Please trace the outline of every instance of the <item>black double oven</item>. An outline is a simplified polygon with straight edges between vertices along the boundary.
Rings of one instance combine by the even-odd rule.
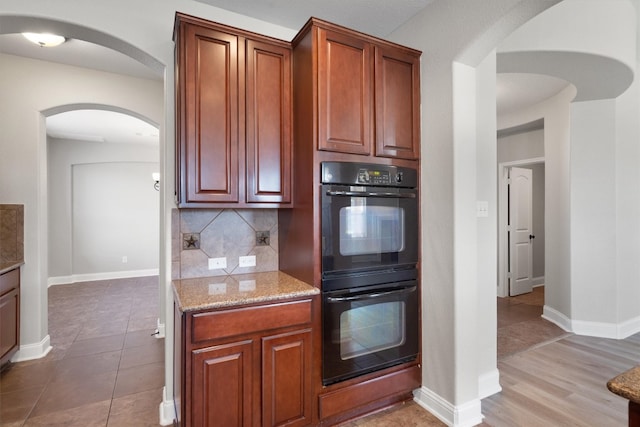
[[[416,266],[418,259],[418,206],[417,173],[415,169],[384,165],[337,162],[323,162],[321,166],[322,198],[322,264],[323,338],[323,384],[327,385],[416,359],[419,350],[419,292]]]

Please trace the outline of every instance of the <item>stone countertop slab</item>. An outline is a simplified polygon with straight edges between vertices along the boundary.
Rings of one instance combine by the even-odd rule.
[[[12,270],[19,267],[25,263],[21,261],[13,261],[11,262],[0,262],[0,274],[3,274]]]
[[[612,379],[607,383],[607,387],[610,391],[635,403],[640,404],[640,365],[619,375]]]
[[[223,276],[217,276],[189,279],[179,279],[172,282],[175,301],[182,312],[186,312],[231,307],[250,304],[267,302],[319,294],[319,289],[279,271],[251,273],[246,274]]]

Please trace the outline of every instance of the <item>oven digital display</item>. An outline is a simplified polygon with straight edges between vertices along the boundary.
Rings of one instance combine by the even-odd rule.
[[[391,183],[391,179],[389,171],[385,171],[368,169],[359,169],[357,179],[358,183],[373,185],[387,185]]]

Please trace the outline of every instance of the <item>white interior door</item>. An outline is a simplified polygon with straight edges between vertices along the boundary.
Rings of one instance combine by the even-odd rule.
[[[532,222],[532,170],[513,167],[510,170],[509,199],[509,241],[510,265],[509,295],[512,296],[532,292],[532,241],[533,237]]]

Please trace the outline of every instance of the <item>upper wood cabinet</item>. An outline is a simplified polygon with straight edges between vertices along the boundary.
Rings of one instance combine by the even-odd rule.
[[[407,159],[418,159],[420,152],[420,59],[419,54],[385,46],[375,46],[375,76],[376,146],[375,151],[377,156]]]
[[[318,36],[318,149],[368,155],[371,151],[371,140],[373,133],[373,48],[371,44],[359,38],[338,32],[319,28]]]
[[[246,185],[248,202],[260,202],[289,203],[291,195],[291,78],[291,49],[262,42],[247,40],[246,71],[246,147],[247,181]]]
[[[174,38],[176,42],[176,116],[177,143],[176,168],[179,207],[280,207],[291,203],[291,51],[289,43],[177,13]]]
[[[306,89],[302,86],[317,84],[317,104],[314,108],[317,115],[317,149],[336,152],[413,160],[419,159],[420,139],[420,52],[381,40],[319,20],[312,18],[294,41],[294,54],[296,58],[295,91]],[[306,65],[305,60],[317,65],[317,80],[314,80],[313,65]]]

